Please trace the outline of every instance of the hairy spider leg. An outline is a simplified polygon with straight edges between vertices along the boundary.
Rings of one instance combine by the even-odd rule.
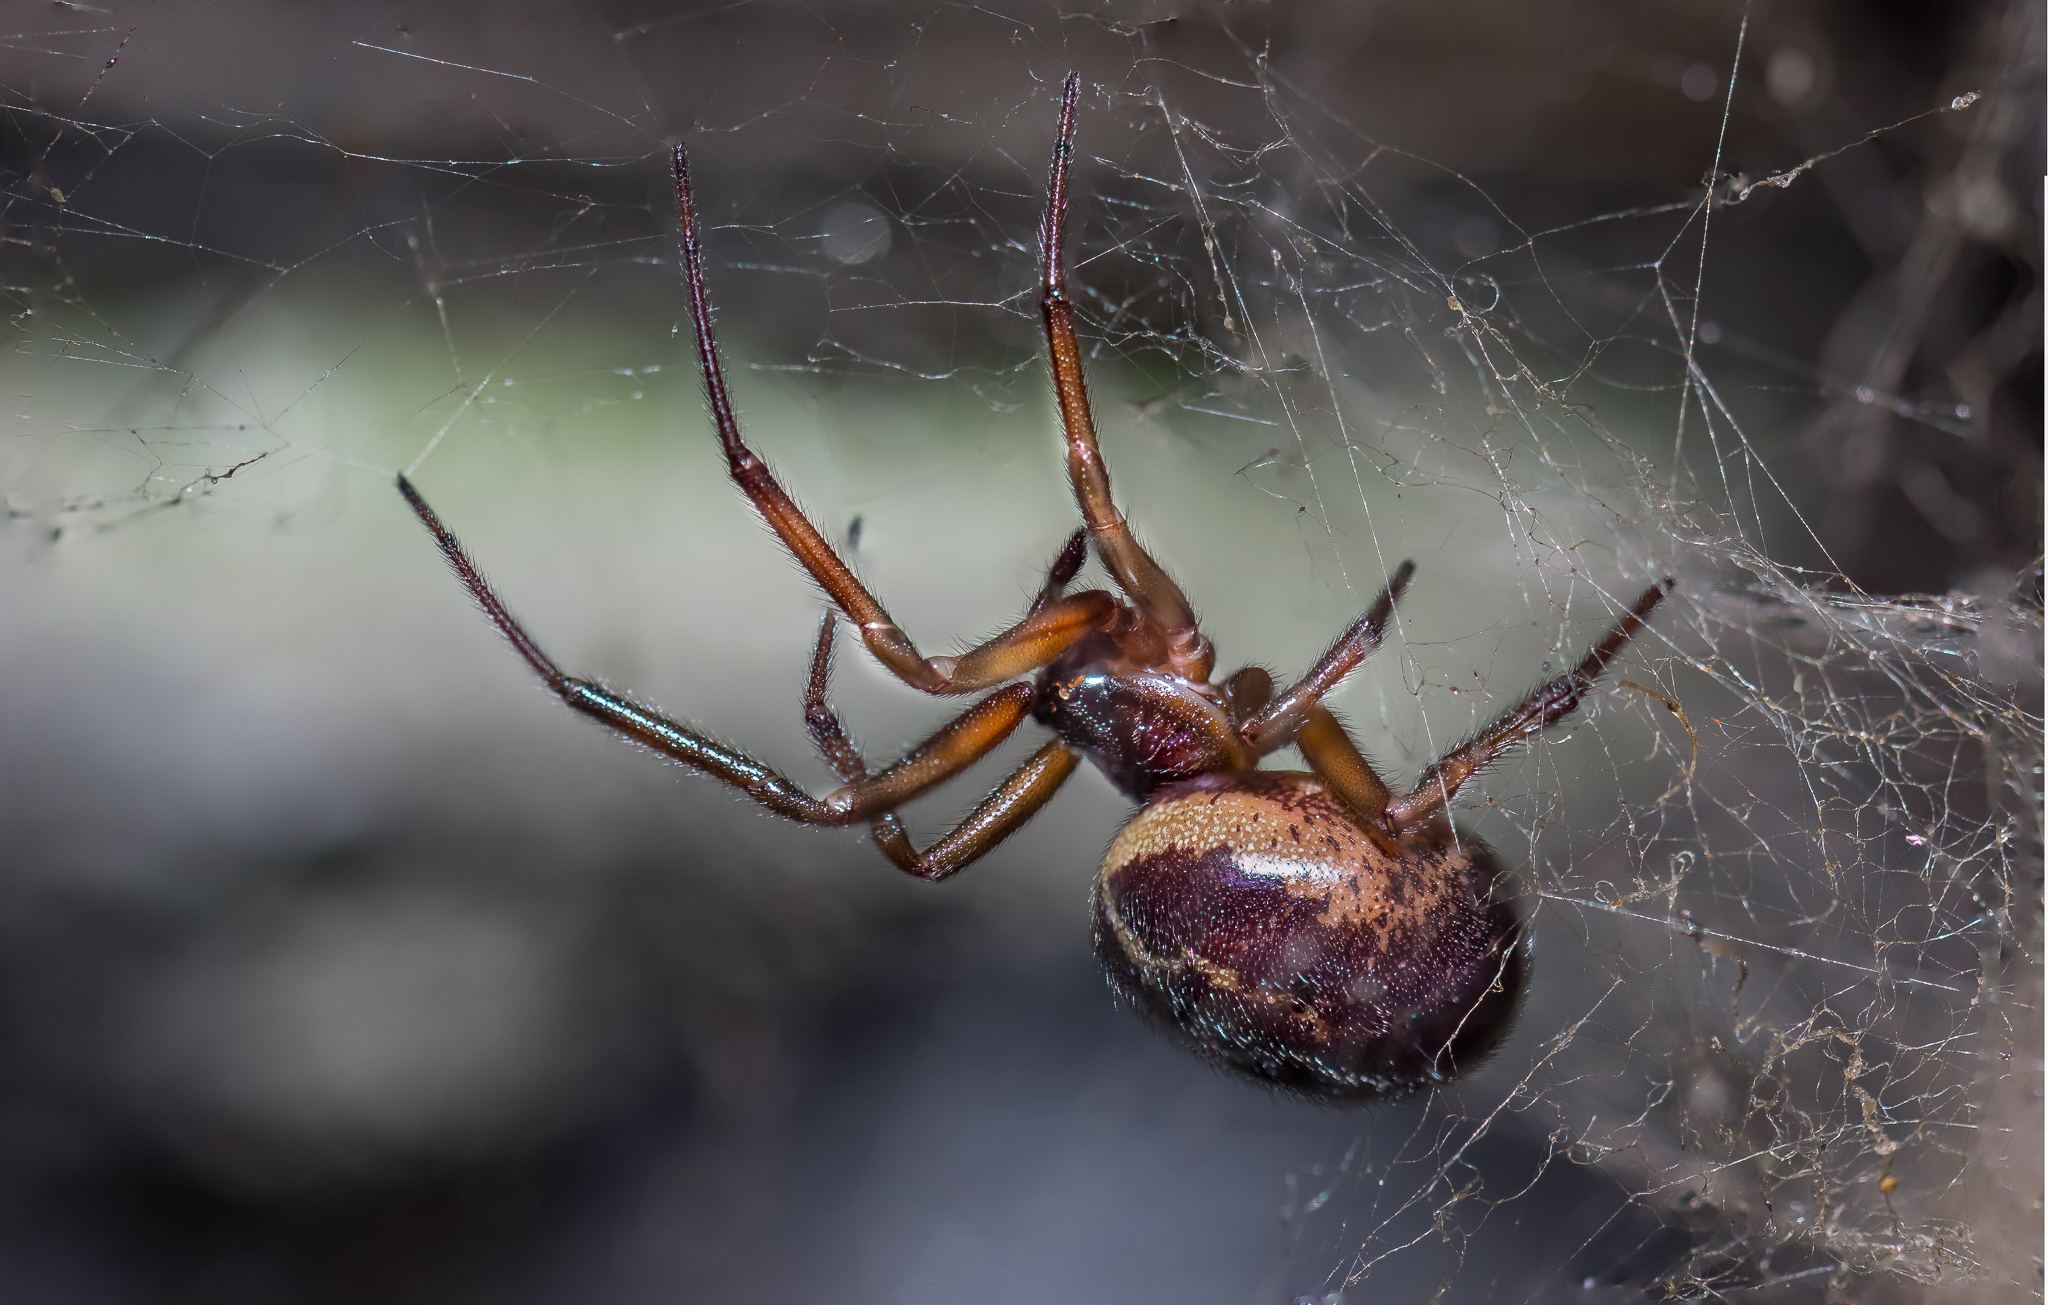
[[[823,800],[828,808],[857,820],[888,811],[923,794],[973,764],[1008,737],[1027,716],[1035,690],[1028,681],[1005,686],[974,703],[899,760],[863,782],[847,784]]]
[[[948,878],[1005,839],[1050,800],[1074,770],[1080,757],[1058,740],[1052,740],[997,786],[957,825],[924,853],[916,850],[892,808],[870,818],[871,840],[897,867],[914,876],[935,882]],[[868,777],[866,765],[827,697],[836,618],[829,610],[822,621],[804,696],[805,726],[818,750],[849,788],[859,788]],[[985,753],[986,747],[970,754],[963,751],[954,757],[946,777],[957,773]],[[1071,545],[1052,572],[1058,577]],[[1068,580],[1078,563],[1067,569]],[[933,749],[929,743],[919,753]]]
[[[1313,771],[1356,817],[1361,829],[1388,855],[1402,855],[1387,813],[1393,793],[1329,709],[1319,701],[1380,647],[1395,605],[1415,571],[1411,560],[1400,563],[1370,608],[1332,643],[1307,673],[1244,725],[1240,731],[1257,755],[1264,755],[1291,741],[1297,746]]]
[[[1038,594],[1027,611],[1027,616],[1040,612],[1063,595],[1065,587],[1074,579],[1085,562],[1087,534],[1085,528],[1071,534],[1056,557]]]
[[[1540,685],[1486,727],[1427,767],[1413,791],[1388,806],[1387,815],[1396,828],[1412,825],[1441,811],[1468,780],[1510,748],[1519,745],[1574,711],[1597,678],[1641,627],[1674,582],[1667,580],[1647,589],[1609,632],[1572,670]]]
[[[803,696],[803,712],[806,730],[815,748],[844,784],[858,783],[870,777],[864,758],[853,743],[829,698],[829,682],[835,646],[834,638],[838,617],[828,608],[822,617]]]
[[[1317,704],[1307,710],[1294,740],[1313,771],[1359,819],[1360,826],[1382,849],[1392,855],[1401,855],[1386,813],[1392,796],[1390,788],[1371,766],[1329,709]]]
[[[675,146],[673,161],[688,296],[707,401],[734,481],[794,555],[858,629],[873,655],[904,682],[932,695],[974,692],[1046,666],[1082,637],[1112,620],[1117,604],[1106,592],[1090,591],[1045,603],[1010,629],[959,656],[924,657],[742,439],[713,333],[712,310],[705,282],[701,241],[683,145]]]
[[[1304,676],[1291,687],[1269,703],[1241,727],[1240,733],[1257,755],[1265,755],[1289,743],[1313,707],[1380,647],[1395,604],[1415,572],[1412,561],[1403,561],[1388,580],[1372,607],[1338,637]]]
[[[845,826],[868,821],[877,811],[907,801],[968,766],[1006,738],[1026,716],[1032,692],[1029,684],[1011,685],[970,706],[903,759],[870,780],[864,773],[821,800],[768,766],[681,723],[588,681],[565,674],[515,619],[457,540],[403,474],[397,480],[399,491],[437,541],[443,555],[485,615],[551,690],[573,709],[681,763],[719,778],[775,813],[807,824]]]
[[[901,870],[932,882],[945,880],[995,847],[1050,801],[1076,768],[1080,756],[1056,738],[1045,745],[984,798],[964,819],[925,852],[917,852],[893,812],[873,824],[873,842]]]
[[[1008,736],[1024,718],[1036,690],[1029,682],[1009,685],[970,707],[908,755],[878,775],[872,775],[829,702],[828,689],[837,617],[828,609],[821,624],[804,697],[805,728],[820,753],[847,787],[825,800],[830,806],[838,799],[864,813],[887,812],[969,767]],[[1085,531],[1075,531],[1058,554],[1030,610],[1034,613],[1058,599],[1085,562]]]
[[[1192,681],[1207,682],[1214,666],[1214,650],[1198,628],[1191,604],[1177,585],[1138,542],[1112,499],[1109,475],[1098,444],[1067,287],[1064,248],[1067,187],[1072,157],[1080,79],[1076,72],[1066,78],[1040,237],[1042,266],[1041,309],[1055,387],[1068,449],[1068,468],[1074,494],[1102,562],[1141,614],[1158,625],[1166,635],[1170,670]]]

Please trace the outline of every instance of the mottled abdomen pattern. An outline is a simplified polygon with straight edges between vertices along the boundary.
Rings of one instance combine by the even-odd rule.
[[[1398,857],[1371,839],[1314,775],[1291,771],[1210,774],[1163,789],[1113,842],[1096,883],[1096,947],[1113,985],[1126,1000],[1188,1038],[1203,1055],[1257,1079],[1311,1096],[1342,1100],[1412,1092],[1470,1068],[1503,1033],[1514,1012],[1524,966],[1517,922],[1489,849],[1438,822],[1404,844]]]

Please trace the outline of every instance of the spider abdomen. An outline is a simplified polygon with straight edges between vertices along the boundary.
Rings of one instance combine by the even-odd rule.
[[[1395,1095],[1443,1081],[1483,1056],[1512,1018],[1523,968],[1515,916],[1485,845],[1435,825],[1390,855],[1310,773],[1239,771],[1207,775],[1166,788],[1117,836],[1105,860],[1095,889],[1096,948],[1113,985],[1126,1000],[1179,1031],[1210,1059],[1265,1082],[1328,1100]]]

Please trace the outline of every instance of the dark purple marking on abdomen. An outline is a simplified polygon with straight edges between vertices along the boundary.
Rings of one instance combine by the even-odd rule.
[[[1516,920],[1490,852],[1478,842],[1432,826],[1395,858],[1371,841],[1314,776],[1283,771],[1211,775],[1164,790],[1114,842],[1095,887],[1097,949],[1114,988],[1135,1006],[1182,1033],[1204,1056],[1261,1081],[1323,1099],[1357,1099],[1414,1092],[1469,1068],[1498,1040],[1512,1018],[1524,970]]]

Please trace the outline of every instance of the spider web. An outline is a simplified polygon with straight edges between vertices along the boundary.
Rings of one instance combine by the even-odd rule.
[[[1084,75],[1071,239],[1099,420],[1124,507],[1195,597],[1226,656],[1299,669],[1408,556],[1420,566],[1395,639],[1336,701],[1375,760],[1410,777],[1669,574],[1678,590],[1577,722],[1467,791],[1460,821],[1521,867],[1536,965],[1518,1030],[1486,1067],[1427,1100],[1329,1124],[1326,1146],[1271,1155],[1290,1243],[1259,1279],[1259,1299],[1925,1298],[2038,1299],[2040,1082],[2039,201],[2040,12],[2024,3],[1957,14],[1925,48],[1816,6],[1641,15],[1622,25],[1477,7],[1454,16],[899,8],[332,6],[54,6],[5,36],[10,544],[11,648],[48,688],[7,690],[13,839],[29,869],[11,945],[24,968],[91,902],[232,903],[263,877],[196,864],[288,859],[441,801],[500,804],[534,777],[493,759],[457,799],[412,776],[487,749],[580,747],[555,819],[572,864],[676,789],[606,741],[574,742],[543,702],[499,729],[519,681],[475,632],[387,485],[412,473],[556,650],[778,761],[803,755],[792,701],[814,599],[747,530],[698,423],[663,165],[667,141],[689,142],[710,230],[713,288],[750,433],[926,645],[1000,624],[1067,526],[1032,299],[1036,220],[1059,77]],[[328,1125],[226,1123],[217,1091],[204,1129],[162,1124],[198,1169],[240,1181]],[[750,867],[821,854],[700,793],[674,828]],[[870,739],[915,738],[931,718],[849,663],[841,692]],[[1032,854],[1087,865],[1120,816],[1085,793]],[[448,1070],[417,1129],[468,1116],[485,1087]],[[178,1084],[203,1055],[160,1046],[113,1080]],[[576,1093],[553,1060],[506,1117]],[[307,702],[305,685],[368,671],[377,685]],[[1085,931],[1061,880],[1047,927]],[[373,1110],[349,1137],[395,1136]],[[848,848],[834,874],[879,875]]]

